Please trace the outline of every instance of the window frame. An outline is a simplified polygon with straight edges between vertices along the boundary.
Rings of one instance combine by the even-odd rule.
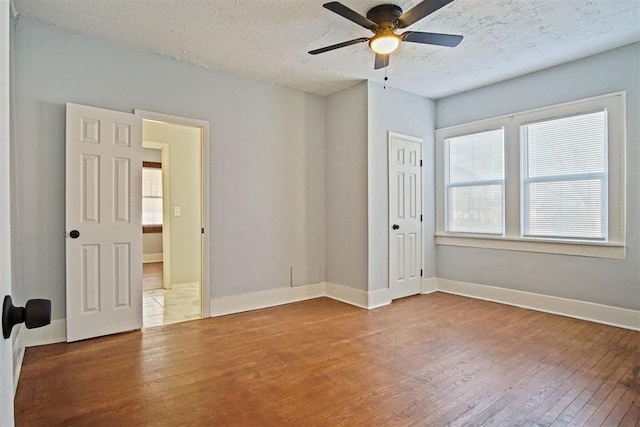
[[[505,130],[503,125],[494,129],[490,129],[478,132],[474,132],[449,136],[443,140],[444,148],[444,187],[444,229],[447,234],[464,234],[480,236],[502,236],[505,232],[505,186],[506,182],[505,169]],[[452,184],[449,182],[450,172],[450,146],[448,142],[450,139],[489,132],[497,131],[502,130],[503,179],[498,179],[472,180],[465,182]],[[498,233],[468,232],[457,232],[447,231],[449,227],[448,221],[449,219],[449,200],[448,196],[450,188],[456,188],[489,185],[497,185],[498,183],[501,187],[502,197],[502,231]]]
[[[625,259],[626,207],[626,92],[622,91],[603,95],[449,127],[436,130],[435,158],[436,188],[436,225],[435,244],[446,245],[571,255],[605,258]],[[607,190],[608,219],[606,240],[591,240],[524,236],[523,187],[523,149],[522,126],[532,123],[598,111],[607,110]],[[457,136],[491,130],[504,126],[504,162],[505,172],[504,195],[504,210],[505,226],[503,235],[480,235],[469,233],[454,233],[446,231],[445,140]]]
[[[150,233],[162,233],[163,228],[163,224],[161,223],[159,224],[142,224],[143,234]],[[142,161],[142,169],[162,169],[162,162]],[[143,195],[143,199],[148,196]]]

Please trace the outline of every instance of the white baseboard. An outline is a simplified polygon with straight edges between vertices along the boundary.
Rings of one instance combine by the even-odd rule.
[[[325,285],[325,296],[332,299],[365,309],[371,309],[390,304],[392,299],[390,289],[385,289],[369,292],[343,285],[327,282]]]
[[[437,291],[438,289],[438,280],[435,276],[430,278],[424,278],[422,281],[422,289],[421,293],[424,294],[429,294]]]
[[[13,386],[14,397],[16,392],[24,356],[25,351],[24,334],[25,329],[24,325],[19,325],[14,328],[15,333],[13,335],[13,380],[14,382]]]
[[[368,304],[367,309],[372,309],[383,306],[391,304],[393,297],[391,289],[387,288],[379,290],[368,292]]]
[[[478,284],[438,278],[437,283],[438,291],[520,307],[599,323],[634,330],[640,330],[640,311],[633,310],[593,303],[503,288]]]
[[[163,262],[163,254],[161,253],[146,253],[148,254],[143,254],[143,263],[150,263]]]
[[[210,316],[214,317],[254,310],[286,304],[324,296],[324,283],[313,284],[291,287],[278,288],[262,291],[211,299],[210,304]]]
[[[62,342],[66,342],[66,319],[56,319],[51,321],[51,324],[40,328],[32,329],[28,329],[24,328],[24,341],[25,347],[31,347]]]
[[[226,315],[276,306],[299,301],[322,297],[326,297],[365,309],[371,309],[392,303],[390,289],[368,292],[347,286],[331,283],[321,282],[314,284],[292,287],[280,288],[219,298],[211,299],[210,308],[211,317]]]
[[[362,308],[368,308],[369,300],[367,292],[362,290],[342,285],[327,282],[325,285],[324,296],[339,301]]]

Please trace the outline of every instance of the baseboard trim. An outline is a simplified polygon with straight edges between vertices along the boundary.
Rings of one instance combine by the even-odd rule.
[[[437,278],[437,289],[442,292],[515,306],[578,319],[634,330],[640,330],[640,311],[633,310],[582,301],[563,298],[491,286]]]
[[[214,298],[210,300],[210,316],[215,317],[276,306],[325,296],[324,283],[318,283],[293,287],[285,287],[218,298]]]
[[[161,253],[146,253],[148,254],[143,254],[143,263],[150,263],[163,262],[163,254]]]
[[[342,302],[362,308],[368,309],[369,301],[368,293],[362,290],[338,284],[326,282],[325,285],[324,296]]]
[[[13,391],[15,396],[21,371],[23,361],[26,347],[24,341],[24,332],[22,332],[26,329],[23,325],[19,325],[16,327],[16,331],[13,338],[13,374]]]
[[[422,294],[428,294],[436,292],[438,289],[438,279],[435,277],[431,277],[429,278],[424,278],[422,281]]]
[[[367,309],[372,309],[388,305],[392,303],[393,295],[391,289],[387,288],[379,290],[368,292],[368,304]]]
[[[66,319],[56,319],[51,321],[51,324],[44,327],[33,329],[24,329],[24,341],[25,347],[31,347],[62,342],[66,342]]]

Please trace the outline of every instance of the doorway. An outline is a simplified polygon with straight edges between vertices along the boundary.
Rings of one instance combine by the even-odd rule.
[[[208,315],[208,306],[203,277],[203,147],[205,128],[202,124],[185,123],[185,119],[154,115],[136,112],[143,116],[143,316],[143,327],[151,327],[201,318]]]

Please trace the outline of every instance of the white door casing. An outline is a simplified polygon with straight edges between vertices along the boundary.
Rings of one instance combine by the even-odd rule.
[[[421,163],[422,140],[417,138],[389,132],[389,242],[389,286],[392,292],[393,299],[421,293],[422,289],[422,186]]]
[[[10,234],[10,182],[9,127],[10,121],[9,84],[9,29],[11,24],[10,15],[10,5],[8,0],[0,0],[0,304],[2,304],[5,295],[11,294],[11,265]],[[0,335],[0,426],[10,426],[14,424],[13,403],[14,399],[13,356],[12,338],[5,339]]]
[[[141,230],[142,122],[140,116],[74,104],[67,104],[66,141],[66,309],[67,342],[142,328],[142,235]],[[77,238],[71,238],[72,229],[80,233]]]

